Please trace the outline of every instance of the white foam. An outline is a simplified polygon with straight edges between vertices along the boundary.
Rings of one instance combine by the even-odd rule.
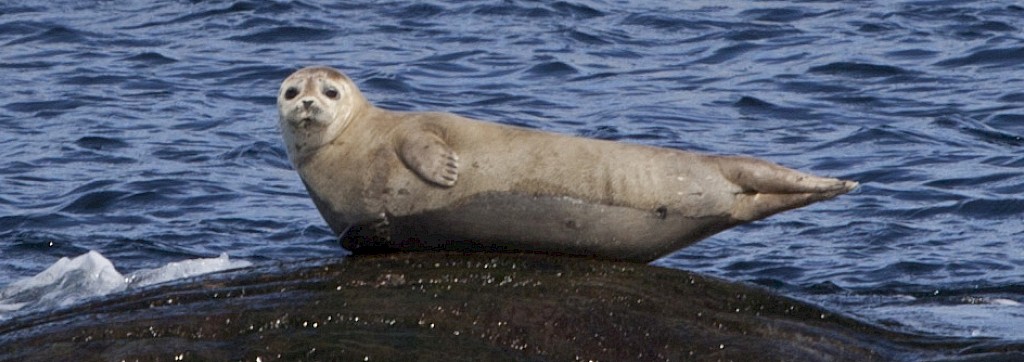
[[[1010,306],[1019,306],[1023,305],[1021,303],[1014,300],[1002,298],[995,298],[990,300],[990,303],[995,305]]]
[[[46,308],[51,308],[65,306],[80,300],[124,290],[126,286],[124,278],[114,267],[110,261],[97,252],[92,251],[71,259],[66,257],[62,258],[45,270],[32,277],[17,281],[0,291],[0,304],[5,310],[12,311],[30,305]]]
[[[216,258],[194,259],[169,263],[161,268],[140,270],[126,276],[117,271],[113,264],[98,252],[91,251],[74,258],[61,258],[47,269],[32,277],[25,278],[0,289],[0,320],[5,319],[11,312],[23,309],[44,309],[62,307],[90,298],[98,297],[132,288],[145,286],[213,272],[250,266],[250,262],[243,260],[231,260],[225,253]]]
[[[140,287],[204,274],[219,271],[246,267],[252,265],[250,262],[243,260],[231,260],[226,253],[222,253],[218,258],[194,259],[169,263],[161,268],[140,270],[130,274],[126,279],[127,285],[135,287]]]

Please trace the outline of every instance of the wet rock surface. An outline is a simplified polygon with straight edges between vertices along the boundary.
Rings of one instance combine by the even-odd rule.
[[[839,361],[1014,358],[1024,356],[1018,344],[987,345],[990,340],[922,336],[888,330],[772,293],[766,289],[697,275],[689,272],[644,265],[536,255],[502,254],[445,254],[415,253],[276,264],[233,271],[128,292],[58,311],[21,316],[0,327],[0,355],[2,360],[359,360],[522,360],[543,361],[588,360],[760,360]]]

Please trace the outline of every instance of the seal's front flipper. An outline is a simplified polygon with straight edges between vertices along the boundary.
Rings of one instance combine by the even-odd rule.
[[[369,222],[349,225],[339,236],[339,243],[346,249],[355,254],[368,254],[386,252],[391,251],[390,242],[391,238],[388,218],[384,213],[379,218]]]
[[[459,171],[458,156],[447,143],[434,133],[425,132],[406,137],[399,145],[398,154],[405,165],[423,179],[438,186],[447,187],[453,186],[457,180]]]

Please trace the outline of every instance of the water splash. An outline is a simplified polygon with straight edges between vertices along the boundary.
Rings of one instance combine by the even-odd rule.
[[[209,273],[213,272],[250,266],[253,263],[243,260],[231,260],[226,253],[214,258],[203,258],[172,262],[160,268],[141,270],[125,275],[118,272],[111,261],[98,252],[90,251],[82,255],[72,258],[63,257],[45,270],[34,276],[17,281],[0,290],[0,320],[9,318],[12,313],[19,310],[26,311],[65,307],[87,299],[98,297],[126,290]]]

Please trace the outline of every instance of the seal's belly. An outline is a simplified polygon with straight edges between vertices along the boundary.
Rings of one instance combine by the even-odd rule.
[[[647,210],[593,203],[567,197],[537,196],[505,192],[489,192],[456,202],[445,208],[395,217],[390,220],[391,247],[403,250],[439,250],[537,252],[589,256],[620,260],[650,261],[734,225],[736,221],[726,216],[689,218],[667,208]]]

